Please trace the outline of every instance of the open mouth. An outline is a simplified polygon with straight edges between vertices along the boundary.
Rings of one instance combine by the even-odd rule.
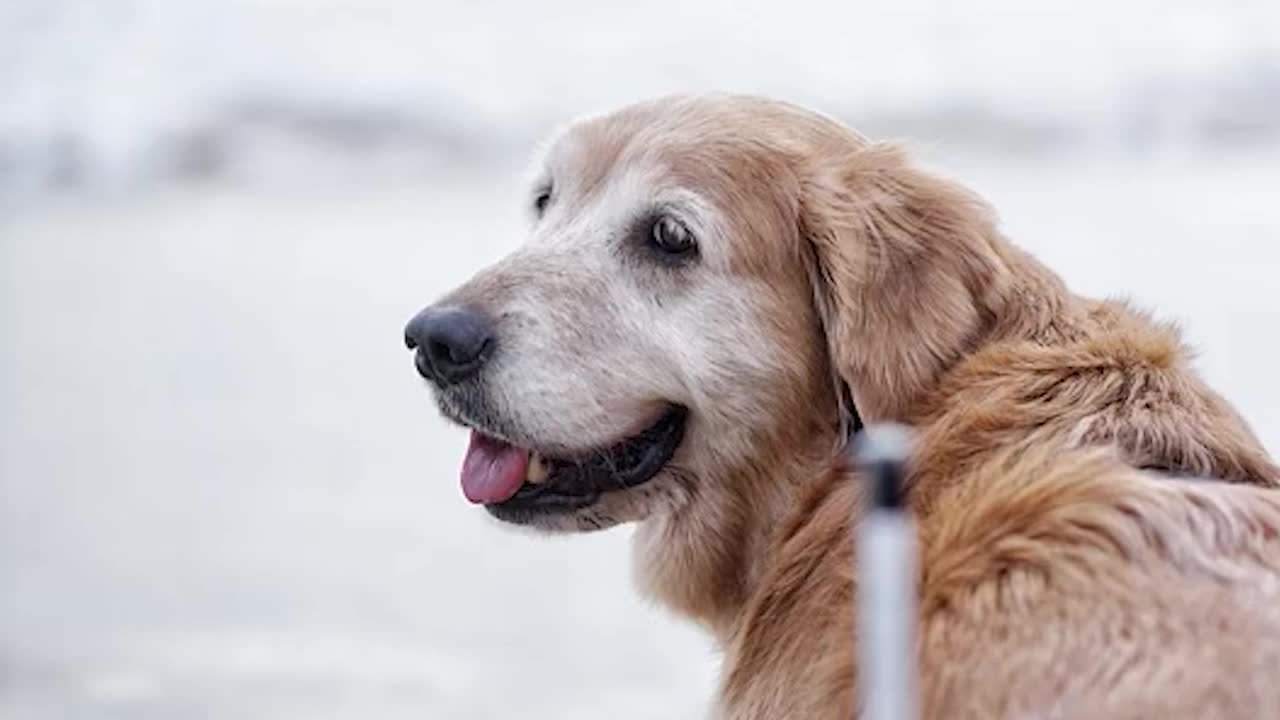
[[[569,458],[549,457],[531,449],[519,447],[474,429],[461,472],[463,492],[471,502],[485,505],[490,512],[500,518],[569,511],[593,505],[604,492],[636,487],[653,478],[670,460],[683,439],[688,410],[680,406],[671,406],[648,428],[611,446]]]

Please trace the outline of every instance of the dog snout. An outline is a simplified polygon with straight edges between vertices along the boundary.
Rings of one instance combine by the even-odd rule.
[[[415,363],[420,375],[442,387],[472,378],[479,372],[492,352],[495,341],[494,321],[484,313],[473,308],[453,306],[427,308],[414,317],[405,328],[405,344],[411,350],[416,350]]]

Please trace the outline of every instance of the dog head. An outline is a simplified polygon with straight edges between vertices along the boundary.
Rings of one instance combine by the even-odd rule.
[[[783,103],[741,96],[666,97],[574,123],[549,143],[528,193],[529,236],[522,246],[416,316],[406,328],[407,341],[445,416],[473,431],[461,474],[465,494],[502,520],[556,530],[594,529],[704,505],[708,515],[728,516],[745,493],[769,493],[768,469],[792,456],[832,451],[852,410],[842,399],[847,386],[861,411],[890,420],[922,382],[964,346],[964,337],[983,321],[971,296],[982,289],[989,257],[960,268],[954,243],[987,230],[981,206],[960,190],[909,168],[898,152],[870,143],[830,118]]]

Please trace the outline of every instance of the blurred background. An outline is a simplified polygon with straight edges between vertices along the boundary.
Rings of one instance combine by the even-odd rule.
[[[827,110],[875,137],[907,139],[927,162],[965,180],[997,204],[1008,233],[1091,295],[1127,295],[1185,324],[1207,378],[1241,408],[1273,451],[1280,451],[1280,282],[1280,5],[1271,0],[1198,3],[1164,0],[801,2],[652,0],[644,4],[551,0],[0,0],[0,716],[10,720],[105,718],[600,718],[701,717],[714,685],[717,655],[704,635],[638,599],[631,588],[627,530],[549,540],[497,527],[462,499],[456,474],[466,436],[438,419],[399,339],[410,314],[519,242],[522,171],[537,140],[570,117],[661,92],[719,89],[766,93]]]

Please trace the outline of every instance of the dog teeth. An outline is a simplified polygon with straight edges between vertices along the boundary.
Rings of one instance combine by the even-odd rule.
[[[547,463],[540,455],[535,452],[531,452],[527,469],[526,482],[533,484],[539,484],[545,481],[549,474],[549,467]]]

